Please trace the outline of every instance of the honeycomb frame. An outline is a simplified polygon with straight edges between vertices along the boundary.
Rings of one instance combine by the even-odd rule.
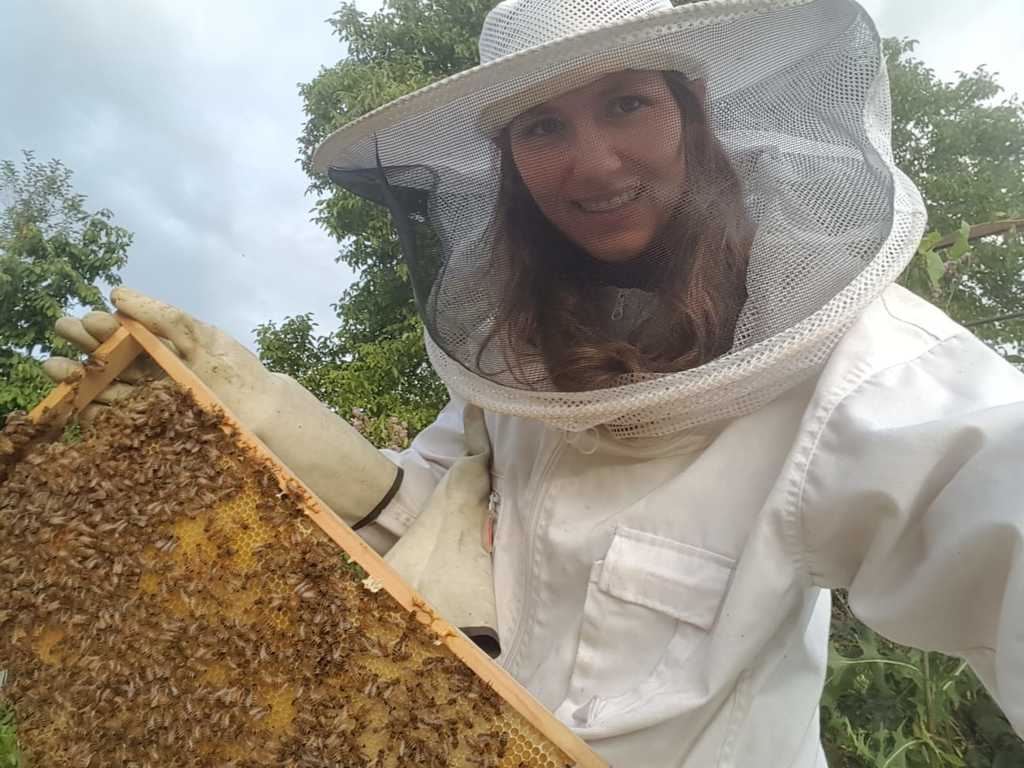
[[[526,757],[515,762],[502,761],[501,766],[568,765],[598,768],[607,764],[460,631],[436,614],[423,597],[410,588],[386,562],[328,508],[254,435],[245,428],[201,381],[147,329],[128,318],[119,316],[122,327],[93,353],[81,380],[57,387],[30,415],[31,421],[53,432],[88,404],[144,350],[203,411],[216,415],[222,428],[249,458],[269,470],[281,491],[300,514],[313,524],[367,575],[363,586],[386,593],[406,614],[407,622],[432,639],[432,645],[446,647],[489,691],[493,691],[512,714],[504,717],[503,728],[519,745],[512,750]],[[279,702],[265,695],[260,703],[271,718],[290,711],[292,704],[286,693]],[[37,639],[39,658],[49,658],[61,637],[45,635]],[[191,542],[188,531],[179,530],[174,538],[181,557],[203,544]],[[238,519],[227,506],[219,512],[227,519]],[[543,761],[544,755],[560,754],[557,762]],[[251,557],[251,552],[240,546],[237,557]],[[478,733],[480,749],[489,749],[486,739]],[[261,541],[250,546],[274,546],[273,542]],[[474,759],[453,764],[476,765]],[[303,587],[301,583],[295,586],[301,595]],[[216,675],[209,682],[216,685]]]

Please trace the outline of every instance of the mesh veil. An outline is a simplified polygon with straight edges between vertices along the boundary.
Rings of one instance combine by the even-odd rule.
[[[343,187],[390,208],[410,272],[432,363],[451,391],[489,410],[542,420],[561,429],[580,430],[602,425],[627,438],[662,435],[753,411],[818,368],[863,308],[894,280],[912,256],[925,223],[918,190],[895,168],[889,144],[889,92],[879,39],[870,18],[853,2],[705,2],[605,26],[602,14],[615,0],[544,0],[556,29],[569,8],[577,15],[591,12],[595,29],[490,61],[503,46],[532,43],[502,40],[499,35],[532,35],[530,27],[496,24],[481,38],[482,66],[393,103],[335,133],[318,149],[315,162]],[[666,95],[643,71],[681,72],[700,108]],[[592,357],[605,375],[589,378]]]

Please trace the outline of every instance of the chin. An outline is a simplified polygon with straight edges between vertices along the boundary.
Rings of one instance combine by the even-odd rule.
[[[626,264],[639,256],[641,252],[609,252],[588,250],[588,254],[596,261],[608,264]]]
[[[592,243],[579,243],[590,257],[597,261],[610,264],[623,264],[633,260],[644,254],[650,242],[648,238],[644,238],[642,242],[636,241],[619,243],[606,241],[600,244]]]

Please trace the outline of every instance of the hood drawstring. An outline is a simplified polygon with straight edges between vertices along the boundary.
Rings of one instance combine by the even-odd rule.
[[[656,438],[642,438],[634,440],[616,437],[613,432],[604,442],[604,449],[612,454],[631,456],[638,458],[680,455],[701,452],[707,448],[715,439],[717,432],[699,431],[690,431],[671,436]],[[603,443],[598,427],[590,427],[580,431],[561,430],[567,444],[572,446],[582,455],[593,455]]]
[[[583,455],[591,455],[597,451],[599,443],[598,433],[596,427],[590,427],[580,432],[566,431],[566,439],[567,443],[575,448]]]

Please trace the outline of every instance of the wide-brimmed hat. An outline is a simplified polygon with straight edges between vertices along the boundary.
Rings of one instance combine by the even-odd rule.
[[[624,437],[663,435],[755,410],[820,367],[856,317],[894,281],[912,257],[926,219],[917,188],[896,166],[891,149],[888,79],[877,28],[854,0],[711,0],[675,7],[667,0],[504,0],[487,17],[480,40],[481,65],[396,100],[336,130],[315,150],[313,166],[349,191],[386,206],[391,213],[425,330],[429,359],[451,393],[490,411],[537,419],[557,428],[579,430],[601,425]],[[731,346],[693,367],[661,373],[635,367],[602,387],[566,388],[552,376],[551,356],[532,348],[505,307],[528,251],[509,237],[506,144],[494,136],[517,115],[550,99],[622,70],[672,70],[704,83],[706,125],[736,178],[744,214],[756,231],[746,257],[745,300],[733,327]],[[577,291],[589,313],[619,324],[599,338],[625,339],[637,349],[651,340],[649,319],[666,306],[652,285],[620,273],[601,287]],[[714,189],[726,176],[701,179],[687,200],[708,232],[725,220],[697,194]],[[679,264],[690,258],[675,235],[657,241],[659,264]],[[602,194],[600,178],[584,181]],[[671,324],[665,337],[684,338]],[[545,331],[547,339],[563,331],[564,325]]]
[[[838,35],[857,18],[859,7],[848,0],[708,0],[675,7],[670,0],[503,0],[486,17],[479,40],[480,65],[439,81],[393,101],[337,129],[319,144],[312,157],[315,170],[373,168],[379,157],[388,166],[435,164],[446,155],[459,156],[466,144],[490,137],[517,115],[557,95],[585,85],[606,74],[627,70],[672,70],[707,82],[708,98],[714,100],[773,75]],[[435,137],[445,135],[446,145],[439,146]],[[780,39],[782,29],[791,32],[784,42]],[[708,49],[708,39],[714,39],[714,49]]]

